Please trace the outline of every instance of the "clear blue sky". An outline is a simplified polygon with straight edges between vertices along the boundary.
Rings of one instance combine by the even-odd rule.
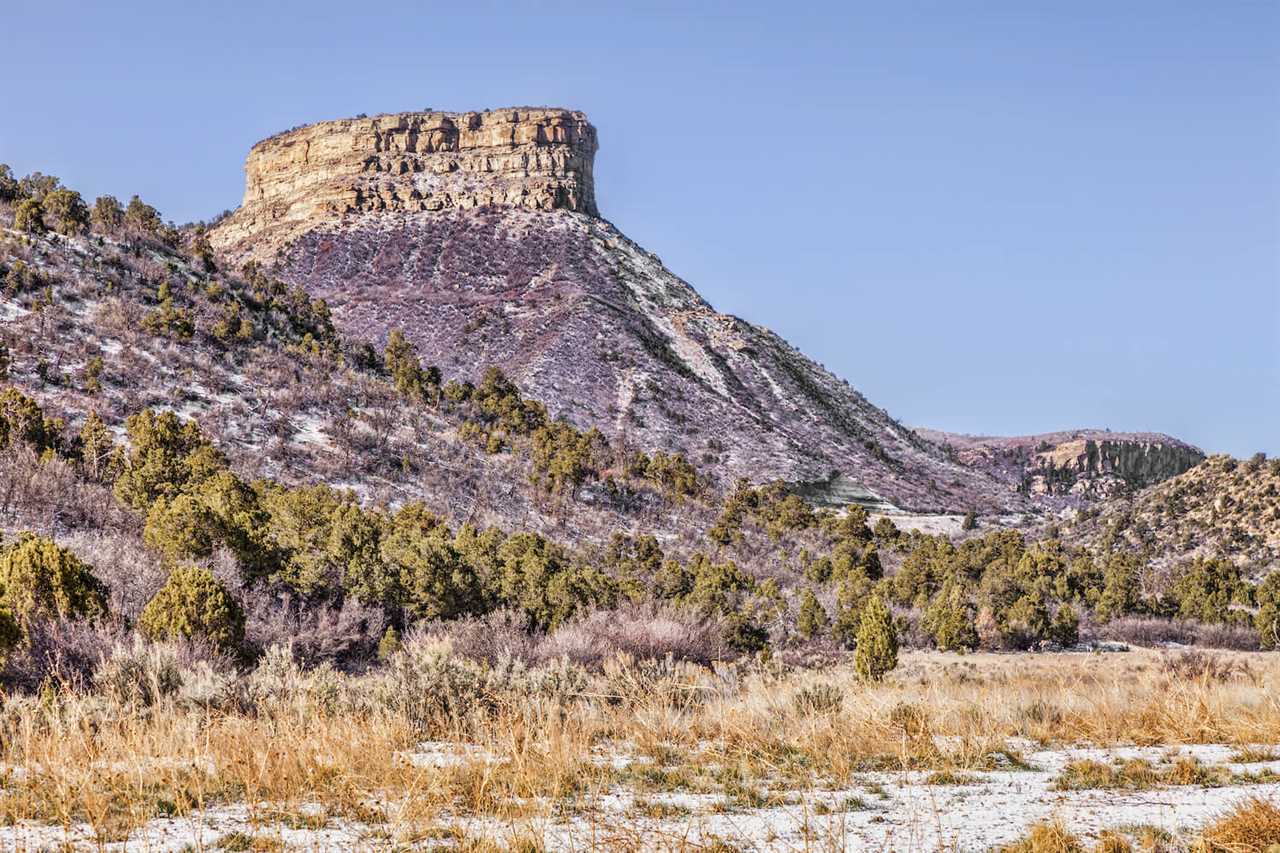
[[[1273,2],[958,2],[650,4],[340,2],[106,3],[6,0],[0,37],[0,163],[57,174],[86,195],[140,193],[174,221],[206,218],[240,201],[243,157],[253,141],[293,125],[365,112],[549,104],[585,109],[600,131],[596,186],[603,214],[696,286],[716,307],[773,328],[907,423],[969,432],[1020,433],[1084,426],[1168,431],[1212,451],[1280,453],[1280,4]]]

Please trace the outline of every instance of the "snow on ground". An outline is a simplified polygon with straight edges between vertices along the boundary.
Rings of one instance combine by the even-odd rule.
[[[67,850],[148,851],[218,850],[222,842],[244,844],[247,837],[259,837],[274,845],[253,848],[319,851],[403,849],[450,849],[459,836],[489,838],[501,847],[528,835],[541,839],[547,850],[642,849],[665,850],[720,839],[740,849],[755,851],[837,850],[860,851],[984,851],[1021,837],[1032,822],[1056,818],[1083,838],[1094,838],[1101,829],[1140,825],[1157,827],[1185,839],[1236,803],[1253,796],[1280,799],[1280,784],[1236,784],[1219,787],[1171,786],[1139,791],[1094,790],[1054,791],[1052,782],[1068,762],[1084,759],[1105,761],[1140,758],[1159,764],[1186,757],[1239,772],[1280,771],[1280,760],[1244,764],[1229,762],[1235,749],[1218,745],[1174,747],[1077,748],[1029,751],[1022,754],[1033,769],[965,773],[971,784],[926,784],[927,772],[865,773],[848,789],[786,793],[780,807],[736,809],[727,805],[723,795],[670,792],[639,795],[623,789],[544,810],[556,816],[516,819],[441,815],[433,831],[397,830],[394,819],[396,804],[386,806],[392,821],[385,826],[326,816],[320,806],[305,805],[283,814],[266,805],[251,809],[246,804],[209,808],[181,818],[155,819],[125,839],[96,844],[88,825],[52,826],[28,823],[0,827],[0,849],[32,851],[56,847]],[[431,742],[406,758],[419,766],[438,767],[492,759],[473,747]],[[602,760],[620,767],[628,761],[625,751]]]

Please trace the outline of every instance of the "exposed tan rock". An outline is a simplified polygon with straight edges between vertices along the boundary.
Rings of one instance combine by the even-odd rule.
[[[919,435],[946,447],[960,462],[986,471],[1022,493],[1046,497],[1102,499],[1151,486],[1177,476],[1199,464],[1206,456],[1198,448],[1168,436],[1155,433],[1115,433],[1103,430],[1085,430],[1013,437],[967,436],[918,428]]]
[[[286,243],[315,226],[353,214],[370,212],[403,213],[465,209],[494,205],[547,211],[561,209],[597,215],[591,166],[597,146],[596,130],[581,112],[550,108],[514,108],[483,112],[454,113],[434,112],[403,113],[323,122],[278,134],[253,146],[246,161],[246,190],[241,208],[211,231],[210,239],[217,250],[236,259],[269,260]]]

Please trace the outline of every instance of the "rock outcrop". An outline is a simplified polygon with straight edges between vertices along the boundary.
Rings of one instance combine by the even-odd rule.
[[[1195,447],[1166,435],[1151,433],[1115,433],[1103,430],[1081,430],[1017,437],[967,436],[923,429],[917,431],[924,437],[947,448],[960,462],[984,470],[1016,490],[1035,497],[1093,500],[1106,499],[1152,486],[1182,474],[1204,460],[1205,454]]]
[[[286,243],[318,225],[361,213],[395,214],[499,206],[547,211],[566,210],[596,215],[592,167],[597,144],[596,131],[582,113],[562,109],[516,108],[485,112],[414,112],[328,121],[280,133],[253,146],[246,161],[246,188],[242,206],[210,235],[215,248],[238,259],[267,259]]]

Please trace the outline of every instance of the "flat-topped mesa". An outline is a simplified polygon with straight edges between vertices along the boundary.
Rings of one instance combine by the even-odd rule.
[[[242,206],[213,230],[210,238],[216,249],[263,257],[313,226],[352,214],[383,212],[408,213],[505,205],[543,211],[561,209],[597,216],[592,172],[597,143],[596,131],[581,112],[555,108],[510,108],[483,112],[414,112],[321,122],[276,135],[253,146],[246,161],[246,188]],[[251,238],[257,246],[243,245]]]

